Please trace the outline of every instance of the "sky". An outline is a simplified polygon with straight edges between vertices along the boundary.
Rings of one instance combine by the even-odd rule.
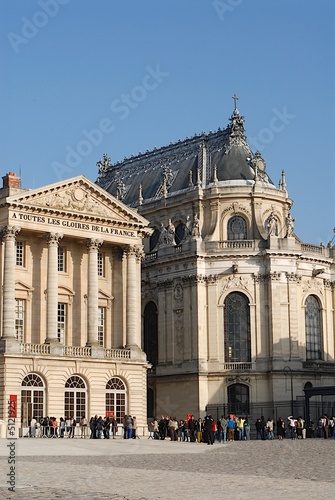
[[[285,169],[288,194],[294,201],[291,212],[295,220],[295,233],[304,243],[327,244],[334,236],[335,150],[334,146],[335,76],[335,2],[331,0],[0,0],[0,176],[10,171],[21,174],[22,188],[36,188],[82,174],[94,182],[98,175],[97,162],[106,152],[113,162],[201,133],[226,127],[234,107],[233,94],[238,96],[238,109],[245,118],[246,135],[252,151],[259,150],[266,162],[268,174],[276,185]]]

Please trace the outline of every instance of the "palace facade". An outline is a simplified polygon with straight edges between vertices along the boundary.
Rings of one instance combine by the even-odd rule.
[[[32,416],[38,419],[48,416],[77,418],[77,422],[84,416],[114,414],[121,423],[124,414],[136,415],[139,426],[146,425],[147,359],[141,348],[141,289],[140,264],[143,250],[142,239],[149,234],[148,221],[135,210],[126,206],[91,181],[81,176],[34,190],[22,189],[17,175],[10,173],[3,177],[3,186],[0,190],[0,224],[2,243],[0,248],[1,270],[0,279],[2,287],[0,355],[0,402],[1,436],[5,436],[9,402],[16,406],[16,428],[24,432]]]
[[[327,246],[303,243],[294,232],[294,220],[290,212],[293,203],[289,196],[284,171],[277,187],[272,181],[260,152],[252,153],[244,132],[244,120],[236,106],[226,129],[200,135],[112,164],[106,154],[99,163],[98,185],[149,220],[153,233],[145,239],[145,257],[142,263],[142,300],[141,304],[143,345],[152,366],[148,374],[148,416],[171,414],[183,418],[188,413],[203,416],[206,410],[218,408],[223,411],[252,413],[253,404],[272,413],[275,405],[282,405],[282,416],[302,409],[298,404],[304,396],[304,388],[335,385],[335,281],[334,248],[331,241]]]

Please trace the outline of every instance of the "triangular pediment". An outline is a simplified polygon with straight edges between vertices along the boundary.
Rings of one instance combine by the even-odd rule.
[[[73,216],[77,215],[81,218],[85,217],[115,221],[119,223],[129,223],[143,225],[147,226],[147,221],[134,210],[128,207],[84,176],[80,176],[39,188],[26,191],[14,195],[7,198],[7,202],[12,206],[29,209],[34,209],[45,212],[52,212],[54,215],[67,213]]]

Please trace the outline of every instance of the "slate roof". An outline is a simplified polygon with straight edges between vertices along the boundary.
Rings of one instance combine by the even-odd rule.
[[[164,190],[169,197],[176,193],[200,182],[203,188],[210,187],[216,174],[218,185],[224,185],[227,180],[230,185],[237,181],[252,184],[257,176],[258,180],[269,187],[275,187],[265,171],[266,165],[259,152],[253,153],[247,143],[244,133],[244,118],[235,107],[227,129],[219,129],[215,132],[203,133],[151,151],[128,158],[111,165],[109,157],[105,154],[103,159],[97,163],[99,167],[99,176],[96,183],[129,206],[139,206],[139,197],[143,198],[142,204],[162,197]]]

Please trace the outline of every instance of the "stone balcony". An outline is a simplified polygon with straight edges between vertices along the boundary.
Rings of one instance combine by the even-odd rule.
[[[307,361],[303,362],[303,368],[306,369],[319,372],[330,372],[334,373],[335,371],[335,362],[312,361],[311,361]]]
[[[90,358],[101,358],[117,360],[128,360],[132,359],[131,353],[131,349],[119,349],[98,347],[64,346],[57,344],[42,344],[22,343],[18,343],[19,348],[18,352],[21,354],[45,356],[49,356],[56,355],[61,357]],[[11,352],[11,349],[7,351],[5,352]]]

